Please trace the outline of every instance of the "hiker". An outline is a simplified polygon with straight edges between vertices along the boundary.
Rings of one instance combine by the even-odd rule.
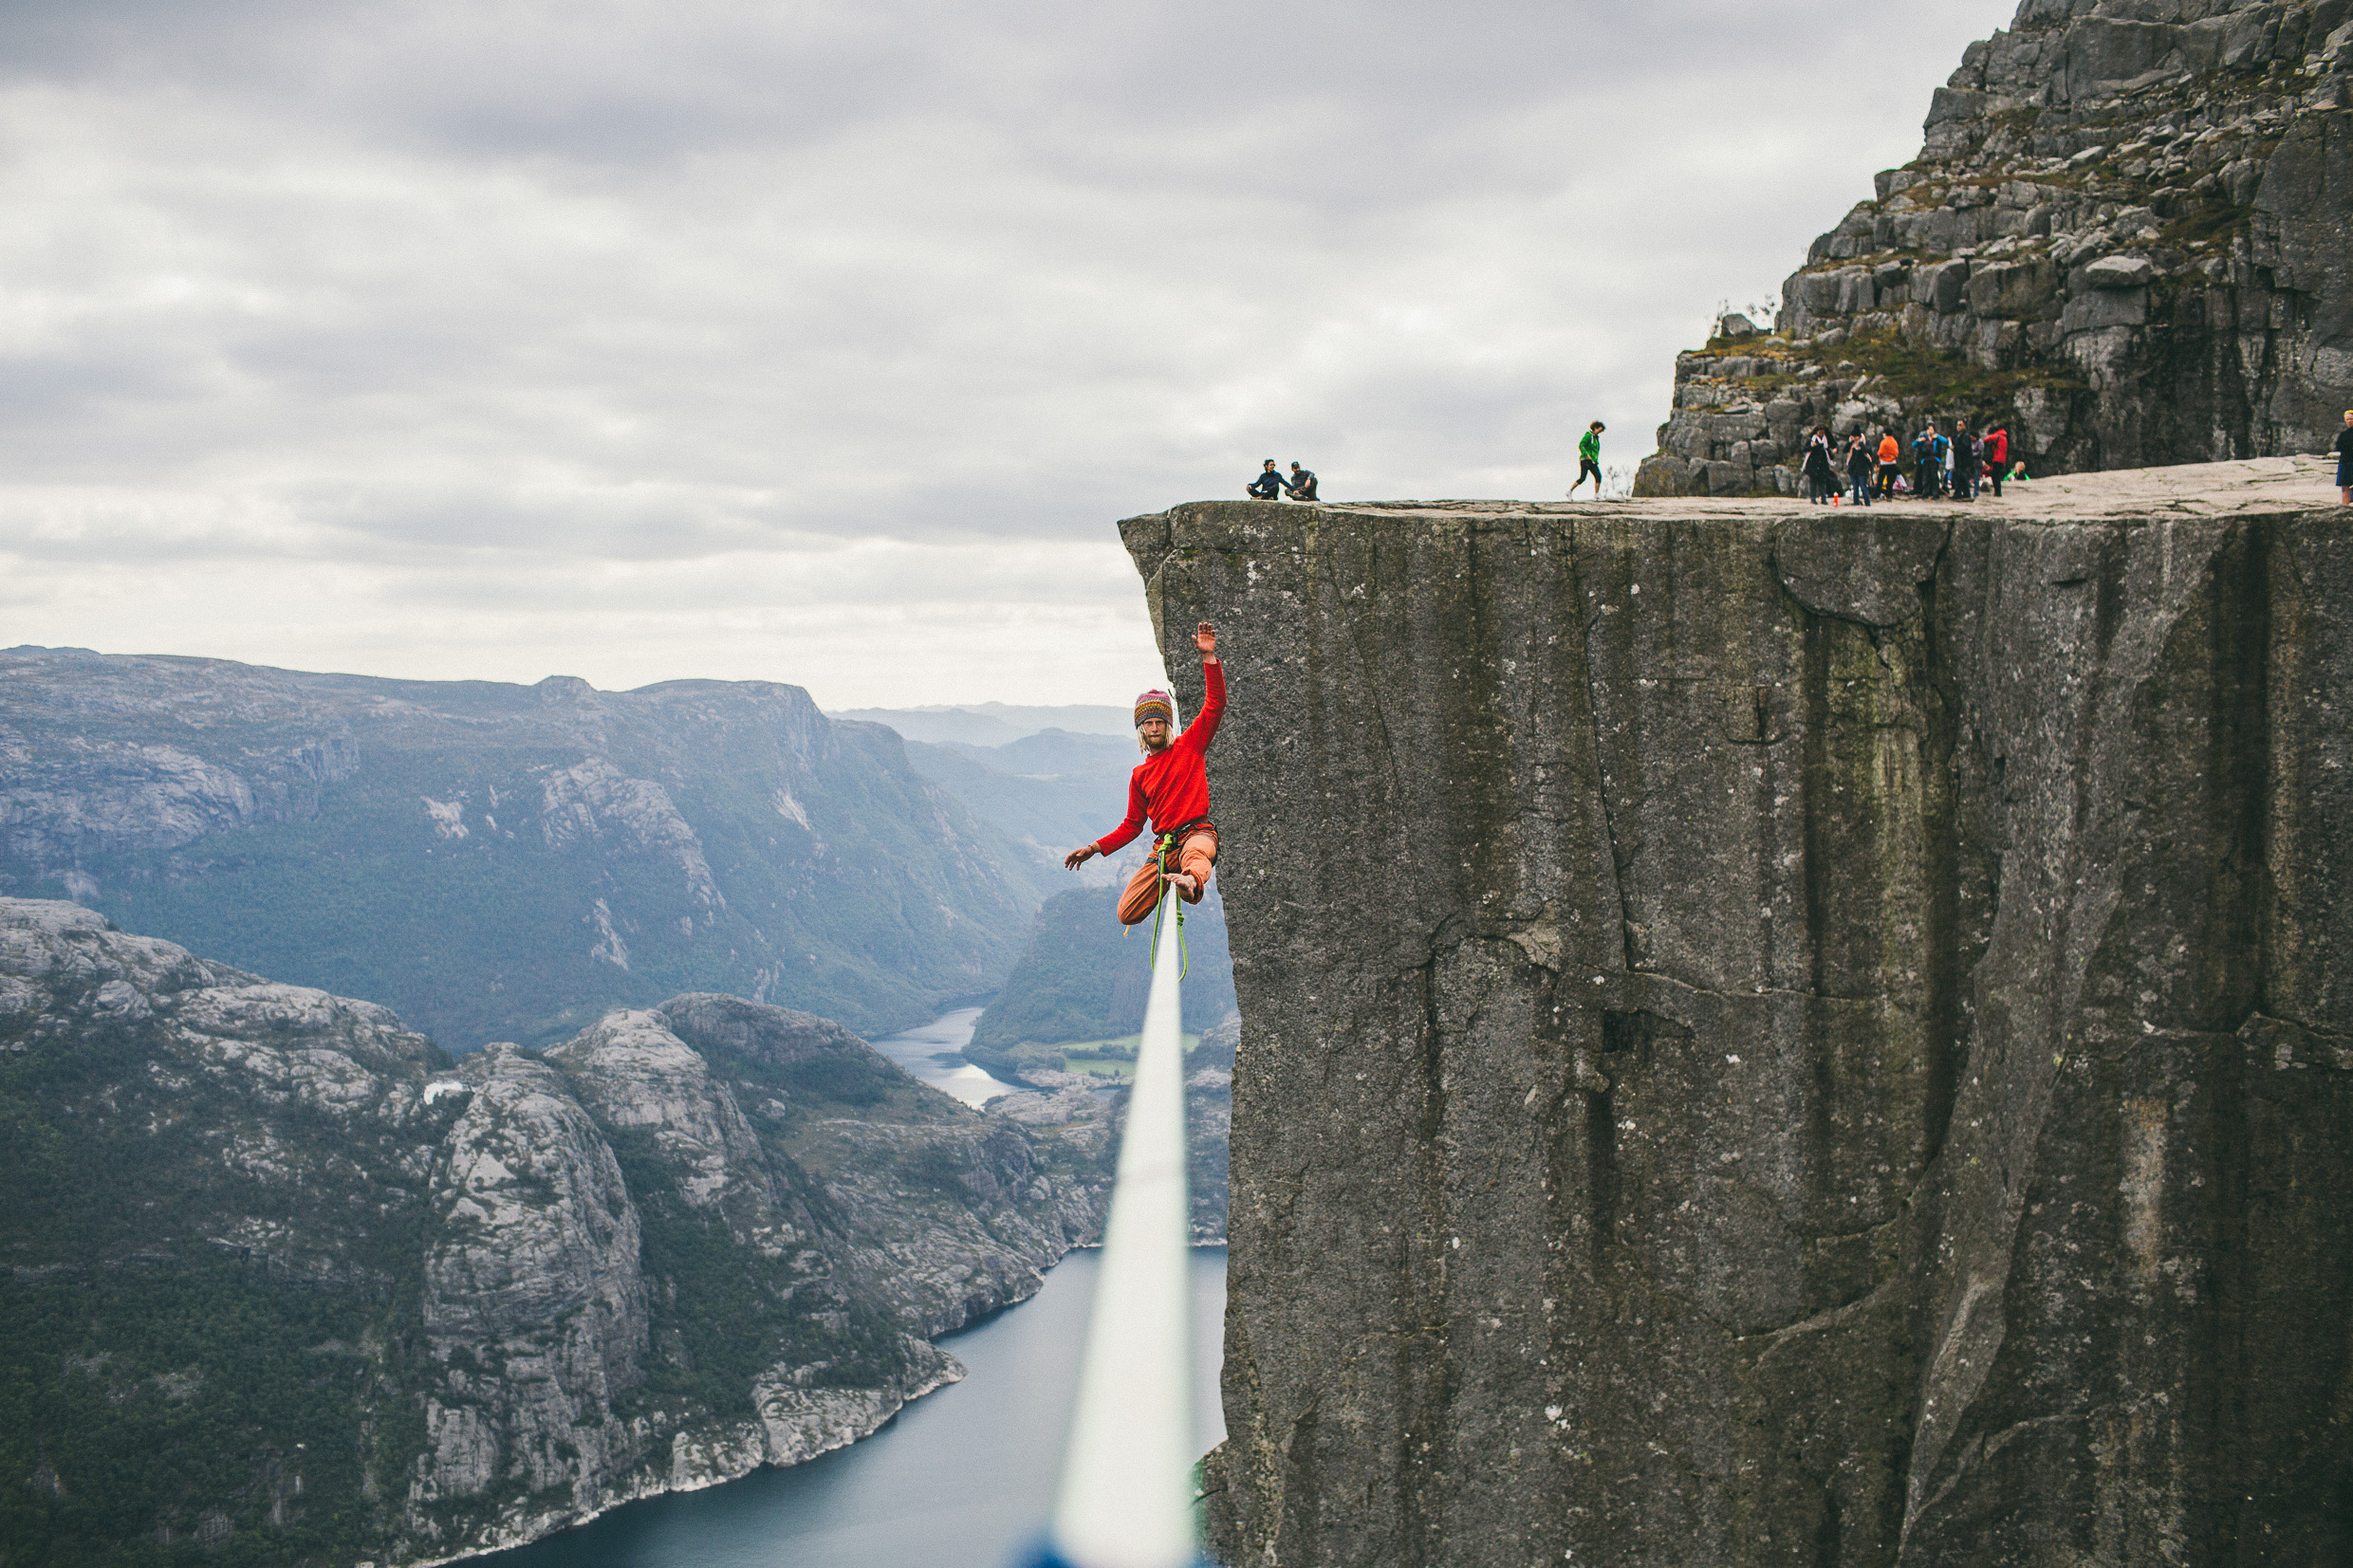
[[[1984,458],[1984,470],[1988,477],[1993,496],[1999,499],[2008,457],[2009,437],[2006,427],[1997,426],[1985,434],[1982,444]]]
[[[1225,689],[1213,624],[1200,621],[1194,641],[1203,659],[1205,703],[1193,724],[1172,739],[1173,702],[1166,691],[1151,690],[1139,695],[1134,710],[1139,748],[1146,758],[1131,773],[1128,812],[1123,821],[1107,835],[1069,852],[1064,864],[1074,871],[1094,856],[1114,854],[1136,837],[1148,814],[1156,834],[1155,852],[1134,874],[1121,898],[1118,916],[1123,925],[1136,925],[1154,913],[1165,882],[1188,903],[1199,903],[1211,877],[1218,848],[1218,834],[1210,820],[1205,755],[1225,708]]]
[[[1826,504],[1838,493],[1839,486],[1831,457],[1829,432],[1826,427],[1818,427],[1807,442],[1801,470],[1806,480],[1808,504]]]
[[[1957,419],[1952,440],[1953,492],[1955,500],[1970,501],[1974,499],[1978,463],[1977,447],[1967,419]]]
[[[2353,505],[2353,409],[2347,409],[2344,415],[2344,429],[2338,434],[2334,447],[2338,461],[2336,481],[2341,493],[2341,504]]]
[[[1850,442],[1846,470],[1854,505],[1866,507],[1870,506],[1874,465],[1872,452],[1863,435],[1857,434]]]
[[[1285,486],[1286,492],[1291,500],[1313,502],[1317,499],[1317,475],[1311,470],[1305,470],[1298,462],[1293,461],[1290,466],[1290,475]]]
[[[1247,489],[1247,493],[1253,498],[1268,500],[1275,500],[1279,498],[1282,488],[1282,477],[1273,459],[1266,459],[1262,470]]]
[[[1899,481],[1899,467],[1901,456],[1901,449],[1892,430],[1885,430],[1882,434],[1877,452],[1879,470],[1878,476],[1880,492],[1882,499],[1892,499],[1896,493]]]
[[[1923,500],[1935,498],[1938,492],[1945,449],[1944,437],[1939,434],[1933,420],[1913,439],[1912,450],[1916,465],[1915,495]]]
[[[1579,439],[1578,448],[1580,465],[1577,479],[1567,493],[1567,498],[1574,499],[1578,490],[1590,473],[1594,489],[1594,500],[1603,499],[1603,475],[1599,462],[1600,437],[1606,428],[1601,420],[1594,420]]]

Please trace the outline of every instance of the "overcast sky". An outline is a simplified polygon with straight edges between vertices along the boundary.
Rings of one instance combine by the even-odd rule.
[[[1560,495],[1585,420],[1608,421],[1605,461],[1630,470],[1666,415],[1674,351],[1700,341],[1714,306],[1767,299],[1882,169],[1914,157],[1931,90],[2011,10],[2010,0],[1825,7],[1771,0],[1036,4],[401,0],[7,0],[0,31],[0,639],[427,677],[584,676],[607,689],[687,676],[791,680],[829,706],[1125,700],[1159,673],[1115,520],[1189,499],[1234,495],[1266,455],[1317,469],[1327,498]]]

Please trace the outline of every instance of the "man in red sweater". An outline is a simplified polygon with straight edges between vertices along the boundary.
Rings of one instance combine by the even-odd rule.
[[[1120,901],[1119,918],[1131,926],[1152,915],[1158,903],[1163,879],[1188,902],[1198,904],[1210,879],[1217,851],[1218,836],[1209,818],[1206,753],[1225,707],[1225,690],[1213,625],[1199,622],[1194,641],[1203,659],[1205,704],[1193,725],[1172,740],[1173,703],[1166,692],[1150,691],[1137,699],[1135,721],[1145,760],[1131,772],[1128,815],[1117,829],[1065,856],[1065,866],[1073,871],[1094,856],[1113,854],[1136,838],[1148,814],[1157,836],[1156,854],[1134,874]],[[1176,870],[1161,873],[1162,855]]]

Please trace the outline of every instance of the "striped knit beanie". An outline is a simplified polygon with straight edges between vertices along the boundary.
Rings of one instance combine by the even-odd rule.
[[[1156,689],[1142,693],[1137,700],[1134,711],[1134,724],[1139,727],[1147,719],[1156,717],[1174,725],[1173,700],[1168,692]]]

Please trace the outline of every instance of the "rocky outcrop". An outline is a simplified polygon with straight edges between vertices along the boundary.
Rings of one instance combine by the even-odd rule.
[[[0,898],[0,1308],[14,1327],[0,1351],[0,1475],[48,1480],[1,1483],[11,1550],[80,1561],[191,1535],[261,1561],[435,1559],[533,1538],[629,1499],[802,1461],[871,1433],[906,1401],[962,1374],[931,1337],[1029,1295],[1065,1250],[1097,1236],[1109,1184],[1110,1128],[1099,1101],[1027,1125],[974,1111],[909,1079],[844,1028],[810,1015],[699,992],[610,1015],[544,1056],[498,1043],[456,1062],[380,1006],[256,979],[64,903]]]
[[[1805,432],[1909,435],[1926,419],[2005,427],[2032,474],[2325,451],[2353,396],[2353,287],[2344,238],[2353,221],[2353,10],[2346,0],[2024,0],[2011,28],[1973,46],[1930,109],[1920,157],[1877,176],[1875,193],[1812,246],[1804,267],[1787,280],[1772,332],[1728,315],[1705,348],[1678,356],[1674,411],[1636,479],[1638,495],[1794,493]]]
[[[1208,1464],[1211,1532],[1223,1561],[1274,1567],[1503,1561],[1843,1565],[2333,1562],[2352,1557],[2353,1222],[2336,1197],[2353,1178],[2353,755],[2341,708],[2353,670],[2353,531],[2317,463],[2272,462],[2058,481],[2005,503],[1851,518],[1779,502],[1434,507],[1199,504],[1122,524],[1173,671],[1195,620],[1217,622],[1232,696],[1214,776],[1242,1028],[1233,1079],[1225,1443]]]
[[[19,648],[0,652],[0,894],[71,898],[118,921],[274,975],[382,1002],[453,1049],[501,1040],[553,1044],[617,1006],[647,1007],[692,984],[817,1011],[871,1030],[905,1027],[994,987],[1015,956],[1036,899],[956,798],[911,770],[898,737],[879,726],[828,721],[798,688],[763,682],[670,682],[629,692],[602,692],[570,676],[526,687],[480,682],[411,682],[281,671],[207,659],[104,656],[79,650]]]

